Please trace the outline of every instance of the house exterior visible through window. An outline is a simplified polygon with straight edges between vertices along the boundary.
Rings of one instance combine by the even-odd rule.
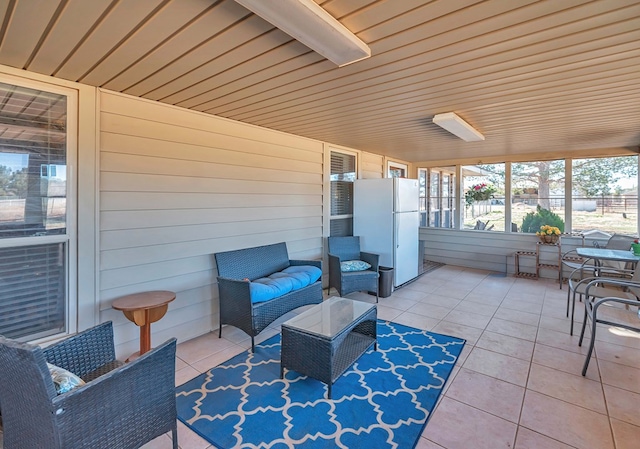
[[[68,133],[68,95],[0,83],[0,335],[21,340],[33,340],[68,331],[69,315],[68,299],[70,239],[70,188],[67,177],[69,162]]]
[[[330,174],[331,203],[330,226],[330,236],[349,236],[353,235],[353,187],[357,175],[356,166],[356,156],[352,154],[331,151]]]

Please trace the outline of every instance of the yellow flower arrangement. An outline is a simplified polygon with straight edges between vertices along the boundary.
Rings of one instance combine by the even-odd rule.
[[[560,238],[561,232],[559,228],[554,226],[547,225],[543,225],[540,227],[540,231],[536,232],[536,235],[540,238],[541,243],[546,244],[556,244]]]
[[[537,237],[538,236],[551,235],[555,235],[557,236],[561,235],[561,232],[559,228],[554,226],[544,225],[540,227],[540,231],[536,232]]]

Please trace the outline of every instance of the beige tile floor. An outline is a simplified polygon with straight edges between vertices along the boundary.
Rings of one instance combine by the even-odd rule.
[[[636,449],[640,447],[640,335],[603,330],[596,340],[596,355],[591,362],[586,378],[580,376],[585,350],[577,345],[578,338],[569,336],[569,320],[565,317],[566,285],[561,291],[555,281],[522,279],[452,266],[444,266],[395,291],[391,297],[379,299],[378,318],[464,338],[467,344],[417,447],[421,449],[496,449],[501,448],[534,449]],[[224,328],[222,340],[213,333],[178,345],[176,383],[180,384],[247,348],[250,340],[235,328]],[[179,440],[181,449],[208,449],[212,447],[180,423]],[[162,437],[146,445],[145,449],[170,448],[169,437]],[[260,335],[259,341],[278,332],[277,324]],[[359,292],[348,297],[373,302],[373,297]],[[579,304],[577,316],[583,314]]]
[[[396,291],[389,298],[381,298],[378,307],[379,318],[433,331],[465,338],[467,343],[441,398],[418,444],[417,449],[493,449],[504,448],[527,449],[636,449],[640,447],[640,335],[603,329],[596,340],[596,352],[585,379],[580,374],[586,350],[577,346],[578,338],[569,336],[569,320],[565,317],[566,285],[561,291],[553,280],[518,279],[460,267],[445,266],[422,276],[416,281]],[[180,384],[247,348],[250,343],[246,335],[234,328],[223,329],[223,339],[217,339],[217,331],[180,344],[177,350],[176,385]],[[208,443],[179,423],[179,444],[182,449],[213,449]],[[169,436],[163,436],[145,445],[145,449],[171,448]],[[279,329],[277,324],[260,334],[259,341],[274,335]],[[348,297],[373,302],[373,297],[359,292]]]

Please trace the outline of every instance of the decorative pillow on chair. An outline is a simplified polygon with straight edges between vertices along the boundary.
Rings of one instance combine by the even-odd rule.
[[[62,394],[80,386],[85,385],[85,382],[79,377],[69,371],[54,365],[47,363],[57,394]]]
[[[349,261],[345,261],[340,264],[341,268],[341,272],[350,272],[363,271],[372,267],[369,263],[359,260],[351,260]]]

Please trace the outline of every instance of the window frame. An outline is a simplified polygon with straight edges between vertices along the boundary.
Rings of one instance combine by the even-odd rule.
[[[406,178],[408,175],[408,165],[403,163],[401,163],[391,160],[387,160],[386,163],[386,171],[385,176],[388,178],[392,178],[392,170],[402,170],[403,174],[404,175],[399,177],[403,178]]]
[[[65,243],[65,263],[66,267],[65,284],[65,331],[39,338],[27,337],[19,339],[37,344],[57,339],[78,332],[79,311],[78,298],[78,232],[77,228],[78,218],[78,190],[77,186],[78,160],[79,108],[80,90],[56,84],[51,84],[32,79],[24,78],[0,72],[0,82],[28,89],[33,89],[65,96],[67,100],[66,147],[66,226],[66,232],[63,234],[9,238],[0,239],[0,248],[12,248],[59,243]]]
[[[360,179],[360,153],[331,146],[325,146],[325,166],[327,167],[325,175],[327,190],[326,195],[328,199],[328,204],[326,204],[327,210],[328,211],[327,218],[326,237],[331,236],[331,221],[336,220],[353,219],[353,212],[349,214],[332,215],[333,203],[333,199],[331,193],[332,182],[331,179],[331,157],[332,153],[336,153],[354,157],[354,162],[355,180]]]
[[[519,158],[515,160],[492,160],[486,164],[505,164],[505,207],[505,223],[512,222],[511,212],[512,206],[511,201],[512,185],[512,163],[534,163],[540,161],[561,160],[565,163],[564,199],[565,209],[563,217],[565,225],[565,232],[573,232],[573,203],[572,187],[574,182],[573,175],[573,161],[580,159],[631,157],[637,157],[637,167],[636,186],[640,186],[640,157],[636,154],[615,154],[596,156],[589,154],[575,155],[571,157],[537,158]],[[464,209],[464,198],[463,189],[464,177],[460,174],[456,179],[454,192],[462,192],[456,200],[459,208],[459,216]],[[418,173],[423,170],[428,173],[427,183],[429,186],[432,171],[440,166],[431,166],[426,164],[417,167]],[[636,199],[638,206],[635,235],[640,235],[640,193]],[[468,165],[478,165],[478,162],[466,161],[460,161],[455,164],[456,174],[461,171],[461,167]],[[453,226],[452,230],[473,231],[477,230],[465,229],[462,217]],[[504,230],[494,232],[512,233],[511,227],[506,225]],[[428,219],[425,227],[435,227],[429,225]],[[427,209],[428,209],[429,198],[427,196]],[[427,186],[427,195],[431,192]]]

